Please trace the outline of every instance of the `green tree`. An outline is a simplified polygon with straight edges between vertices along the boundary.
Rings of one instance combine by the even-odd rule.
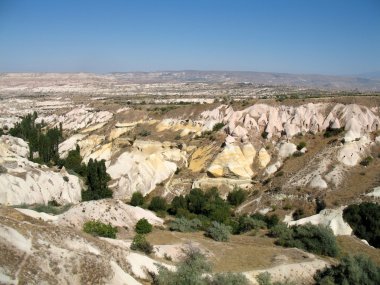
[[[147,219],[143,218],[136,223],[135,228],[136,233],[141,234],[146,234],[151,232],[153,227],[152,226]]]
[[[167,209],[167,204],[165,199],[161,197],[157,196],[153,197],[148,207],[149,210],[157,212],[160,211],[166,211]]]
[[[339,264],[328,267],[323,270],[317,272],[314,277],[317,285],[333,285],[338,284],[347,285],[351,284],[370,285],[376,285],[380,284],[380,267],[376,266],[368,257],[359,255],[360,256],[347,256],[343,258]]]
[[[134,192],[132,195],[130,203],[130,205],[135,206],[142,206],[144,203],[144,198],[141,192]]]
[[[355,235],[362,239],[365,239],[370,244],[375,247],[380,248],[380,205],[373,203],[366,202],[356,205],[351,205],[346,208],[343,213],[343,217],[346,222],[351,226]]]
[[[240,188],[237,188],[230,192],[227,197],[227,200],[231,205],[236,206],[240,205],[241,204],[246,200],[247,196],[247,192]]]
[[[87,183],[88,187],[87,191],[82,191],[82,199],[86,201],[91,200],[97,200],[105,198],[112,198],[112,191],[109,189],[107,184],[111,179],[109,175],[106,171],[105,160],[98,161],[96,160],[90,159],[87,168]]]

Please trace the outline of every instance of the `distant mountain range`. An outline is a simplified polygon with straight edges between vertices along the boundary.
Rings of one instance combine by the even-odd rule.
[[[171,82],[184,82],[231,83],[247,83],[280,86],[290,86],[331,90],[348,90],[371,91],[380,91],[380,78],[364,76],[340,76],[300,74],[277,73],[261,72],[237,71],[206,71],[187,70],[183,71],[147,72],[111,73],[120,81],[127,81],[133,83],[148,83]]]
[[[119,72],[104,74],[80,73],[0,73],[0,87],[19,86],[36,87],[48,84],[49,86],[69,84],[92,86],[97,86],[103,84],[107,86],[134,83],[146,84],[153,83],[241,83],[271,86],[288,86],[300,88],[306,88],[328,90],[356,91],[369,92],[380,92],[380,72],[369,73],[352,76],[336,76],[324,75],[276,73],[264,72],[232,71],[207,71],[185,70],[183,71],[132,72]]]

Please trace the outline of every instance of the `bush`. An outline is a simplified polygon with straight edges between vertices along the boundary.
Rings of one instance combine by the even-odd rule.
[[[189,220],[183,217],[176,218],[176,219],[170,223],[169,227],[171,231],[188,232],[192,232],[196,231],[200,229],[202,225],[201,221],[199,219],[195,219]]]
[[[228,241],[231,231],[231,227],[225,225],[214,221],[215,222],[212,222],[210,227],[207,230],[205,234],[205,236],[209,237],[215,240],[216,241]]]
[[[210,274],[212,268],[204,255],[197,249],[190,247],[185,252],[185,257],[178,265],[176,270],[172,271],[163,266],[159,266],[158,275],[154,277],[154,284],[161,285],[248,285],[249,283],[248,279],[243,274],[225,273]]]
[[[287,225],[283,223],[280,223],[272,227],[268,233],[268,234],[270,237],[279,238],[281,237],[285,239],[290,239],[292,236],[293,231]]]
[[[170,207],[168,211],[170,214],[175,215],[176,215],[179,209],[187,209],[187,202],[184,196],[182,195],[174,197],[172,201],[171,202]]]
[[[376,266],[368,257],[362,256],[349,256],[343,258],[340,264],[327,268],[321,271],[317,271],[314,277],[317,285],[352,284],[371,285],[375,285],[380,284],[380,267]]]
[[[329,138],[330,137],[335,136],[343,132],[344,131],[344,127],[336,129],[332,129],[331,127],[328,127],[325,132],[324,135],[325,138]]]
[[[248,279],[241,273],[218,273],[213,276],[214,277],[208,278],[207,283],[209,285],[249,285],[250,283]]]
[[[5,166],[0,165],[0,174],[8,173],[7,172],[7,168],[3,167]]]
[[[135,206],[142,206],[144,203],[144,198],[141,192],[134,192],[132,195],[130,203],[130,205]]]
[[[306,148],[306,142],[302,141],[297,145],[297,150],[299,151],[303,149],[305,146]]]
[[[238,232],[236,233],[242,233],[247,232],[253,230],[257,230],[262,229],[266,227],[266,225],[265,221],[259,219],[255,219],[251,217],[243,216],[239,218]]]
[[[153,197],[148,207],[149,210],[157,212],[160,211],[166,211],[167,209],[167,204],[164,198],[158,196],[154,196],[156,197]]]
[[[338,253],[338,248],[336,240],[334,235],[331,229],[327,227],[320,225],[313,225],[309,223],[305,225],[299,226],[294,226],[290,228],[291,232],[287,231],[286,230],[279,234],[279,238],[276,242],[276,244],[287,247],[295,247],[317,254],[330,256],[335,257]]]
[[[247,192],[240,188],[237,188],[230,192],[227,197],[227,200],[231,205],[236,206],[240,205],[241,204],[246,200],[247,196]]]
[[[144,129],[140,131],[139,134],[141,136],[145,137],[150,135],[152,133],[149,131]]]
[[[212,131],[213,130],[215,132],[219,131],[220,130],[224,127],[224,124],[222,123],[216,123],[213,127]]]
[[[360,162],[360,165],[364,166],[368,166],[372,161],[374,159],[370,156],[367,157]]]
[[[296,209],[293,213],[292,216],[294,220],[298,220],[304,217],[305,216],[304,211],[302,208],[300,208]]]
[[[267,272],[262,272],[256,276],[256,281],[257,281],[259,285],[296,285],[296,283],[292,282],[288,280],[287,280],[283,282],[272,282],[271,278],[271,274]]]
[[[172,271],[163,266],[159,266],[158,275],[154,278],[156,284],[161,285],[177,285],[181,284],[192,285],[207,285],[204,275],[211,272],[211,266],[207,261],[205,256],[198,250],[194,248],[190,248],[185,251],[185,257],[178,265],[176,271]]]
[[[148,255],[152,253],[153,251],[153,247],[146,239],[145,235],[141,234],[137,234],[134,238],[130,247],[133,250],[135,250],[143,252]]]
[[[365,202],[358,205],[351,205],[346,208],[343,212],[343,217],[346,222],[351,226],[355,235],[361,239],[365,239],[370,244],[375,247],[380,248],[380,205],[373,203]]]
[[[152,230],[152,226],[147,219],[143,218],[136,223],[135,228],[136,233],[141,234],[146,234],[151,232]]]
[[[99,221],[89,221],[84,224],[83,229],[85,232],[90,234],[94,236],[98,236],[110,238],[116,238],[117,228],[112,226],[111,224],[105,224]]]

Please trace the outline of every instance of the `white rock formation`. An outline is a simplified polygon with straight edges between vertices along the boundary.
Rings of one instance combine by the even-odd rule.
[[[265,168],[269,163],[271,161],[271,157],[265,148],[261,148],[258,154],[258,161],[259,165],[261,168]]]
[[[351,227],[343,220],[343,211],[345,207],[341,207],[337,209],[324,209],[318,214],[298,220],[288,222],[289,225],[302,225],[307,223],[311,223],[316,225],[321,224],[330,227],[334,233],[334,235],[351,235],[352,231]]]
[[[283,142],[285,143],[281,143],[279,147],[279,154],[278,154],[280,159],[284,159],[289,157],[293,155],[297,150],[297,146],[295,144],[287,142]]]
[[[366,196],[378,198],[380,197],[380,187],[375,187],[372,192],[371,192],[367,194],[366,195]]]
[[[219,153],[215,159],[211,164],[207,170],[212,176],[217,177],[235,177],[244,179],[248,179],[252,177],[254,173],[251,168],[254,159],[256,155],[256,151],[251,143],[241,146],[234,144],[226,144],[221,153]]]
[[[131,152],[124,152],[113,162],[111,164],[107,171],[116,182],[114,189],[114,198],[129,198],[133,192],[138,191],[145,195],[152,191],[156,186],[158,184],[172,176],[177,169],[177,163],[187,163],[187,159],[185,153],[177,148],[173,148],[160,142],[146,141],[135,141]]]
[[[172,269],[173,267],[156,261],[144,255],[132,252],[122,243],[112,243],[105,239],[91,237],[87,234],[67,228],[27,217],[10,208],[0,207],[0,213],[3,218],[0,222],[0,245],[3,255],[8,257],[0,259],[0,282],[4,284],[18,284],[24,280],[32,284],[96,284],[100,283],[116,285],[142,285],[135,278],[148,278],[142,274],[145,268],[153,272],[157,272],[157,263]]]
[[[97,124],[102,124],[107,122],[111,120],[113,116],[113,114],[107,111],[96,111],[89,107],[81,106],[74,109],[63,115],[59,116],[55,114],[48,116],[37,117],[36,123],[40,123],[43,119],[44,122],[55,126],[59,126],[59,123],[62,123],[62,127],[64,130],[73,131],[86,128],[93,126]]]
[[[72,203],[78,203],[81,199],[81,187],[80,180],[75,175],[70,175],[63,169],[59,172],[55,172],[47,167],[31,162],[26,158],[29,152],[27,143],[20,139],[7,136],[2,136],[0,140],[0,164],[5,170],[0,175],[0,204],[15,205],[41,203],[45,204],[49,201],[54,200],[61,204]]]
[[[102,199],[102,200],[83,202],[74,206],[67,211],[58,216],[56,223],[62,225],[74,226],[80,230],[85,222],[91,220],[99,220],[104,223],[108,224],[109,223],[114,226],[125,227],[132,230],[139,219],[146,218],[152,225],[163,226],[163,220],[159,218],[152,212],[141,208],[128,205],[120,200]]]
[[[309,103],[298,107],[288,106],[280,106],[276,107],[263,104],[256,104],[241,111],[235,111],[230,107],[223,105],[213,110],[202,112],[201,117],[206,120],[218,120],[228,124],[228,133],[240,137],[245,136],[250,133],[253,135],[259,135],[264,131],[268,133],[268,138],[275,136],[280,137],[284,131],[288,138],[302,132],[310,132],[314,133],[324,131],[327,127],[336,128],[345,127],[346,134],[345,140],[350,141],[361,137],[365,132],[380,130],[380,119],[369,108],[353,104],[350,105],[336,104],[331,111],[327,114],[330,104],[324,103]],[[247,132],[241,130],[242,126]],[[238,131],[234,132],[237,127]]]
[[[315,188],[324,189],[328,188],[328,186],[326,182],[321,176],[322,175],[316,175],[310,182],[309,186],[312,188]]]

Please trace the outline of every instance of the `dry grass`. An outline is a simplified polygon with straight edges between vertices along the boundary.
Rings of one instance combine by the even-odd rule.
[[[308,255],[297,249],[288,248],[288,249],[276,246],[273,239],[266,237],[261,234],[257,236],[241,235],[232,236],[228,242],[217,242],[203,236],[203,232],[187,233],[173,232],[155,229],[147,238],[153,245],[183,243],[192,242],[198,244],[208,252],[215,272],[238,272],[247,271],[255,269],[266,268],[276,264],[276,257],[281,256],[285,256],[286,262],[300,262],[309,259]]]
[[[349,236],[338,236],[337,239],[339,245],[341,249],[343,255],[348,254],[355,254],[353,255],[363,254],[369,256],[376,264],[380,266],[380,249],[375,248],[367,245],[362,242],[362,241],[355,237]]]

